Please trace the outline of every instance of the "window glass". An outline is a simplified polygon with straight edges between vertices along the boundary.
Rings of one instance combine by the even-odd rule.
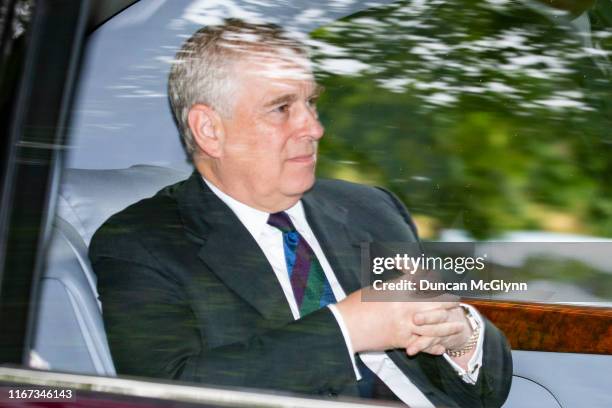
[[[566,242],[608,241],[612,234],[611,214],[612,192],[607,181],[611,166],[612,148],[609,135],[612,124],[610,69],[610,2],[585,3],[565,10],[554,9],[538,2],[514,2],[404,1],[366,10],[317,29],[312,33],[323,83],[328,91],[320,107],[328,138],[322,145],[321,168],[324,174],[387,187],[399,195],[416,218],[422,238],[436,241],[495,240],[517,243],[512,245],[487,245],[487,250],[498,255],[488,260],[511,268],[505,272],[514,279],[531,282],[535,291],[530,300],[570,302],[612,300],[612,270],[606,260],[611,244],[584,244],[577,246]],[[508,257],[509,248],[517,254],[511,261]],[[536,294],[537,289],[548,292],[544,298]]]
[[[327,89],[320,101],[319,110],[326,129],[319,165],[319,175],[387,187],[399,196],[414,216],[422,239],[438,241],[493,240],[512,242],[579,242],[608,241],[612,236],[612,192],[608,183],[612,145],[609,139],[612,118],[610,74],[611,13],[608,1],[559,2],[552,7],[543,1],[413,1],[391,2],[310,2],[306,4],[259,2],[150,1],[137,3],[115,17],[92,35],[84,78],[76,108],[68,166],[80,168],[119,168],[145,163],[189,169],[166,99],[166,80],[170,62],[183,40],[202,25],[217,23],[229,16],[255,21],[276,21],[311,45],[318,79]],[[602,244],[587,257],[563,243],[536,251],[546,253],[545,258],[531,258],[528,246],[520,250],[522,271],[514,271],[514,278],[532,281],[557,281],[558,297],[549,301],[593,301],[611,299],[612,276],[606,262],[607,246]],[[548,276],[533,275],[531,262],[556,265]],[[563,296],[564,290],[577,291],[578,296]]]
[[[489,238],[510,230],[534,230],[612,237],[608,204],[612,197],[604,176],[609,169],[611,112],[609,70],[610,28],[596,26],[603,16],[596,8],[576,18],[540,6],[532,9],[517,2],[479,2],[461,7],[459,2],[418,2],[406,1],[361,12],[314,31],[312,37],[322,43],[318,60],[327,94],[320,111],[327,126],[323,171],[387,186],[398,193],[423,224],[421,233],[427,238],[440,238],[443,229],[458,228],[477,239]]]
[[[497,255],[489,260],[503,273],[529,283],[535,295],[505,294],[504,298],[607,306],[612,299],[612,266],[608,260],[612,242],[612,154],[611,57],[612,43],[612,9],[610,1],[557,2],[552,8],[547,1],[461,0],[267,2],[263,1],[176,1],[152,0],[139,2],[111,19],[91,35],[74,113],[65,174],[48,271],[64,271],[67,251],[78,254],[69,267],[82,268],[92,234],[108,216],[167,185],[186,177],[190,170],[168,105],[166,85],[170,64],[183,41],[202,25],[218,23],[225,17],[238,17],[252,22],[271,21],[286,27],[311,47],[316,77],[325,89],[317,107],[326,132],[320,146],[318,176],[386,187],[406,204],[424,241],[473,241],[481,244],[477,250]],[[60,296],[65,290],[52,275],[42,295],[40,327],[51,333],[74,333],[78,346],[59,337],[56,344],[42,338],[33,360],[38,367],[60,369],[69,360],[69,370],[114,375],[114,367],[108,356],[102,325],[92,328],[93,338],[81,341],[82,322],[71,297]],[[141,183],[124,182],[122,171],[97,176],[86,170],[119,169],[141,164],[173,167],[175,172],[157,174]],[[80,282],[89,292],[87,310],[96,311],[95,274]],[[75,314],[58,328],[53,316]],[[101,179],[117,184],[111,190],[95,183]],[[101,353],[92,355],[91,343]]]

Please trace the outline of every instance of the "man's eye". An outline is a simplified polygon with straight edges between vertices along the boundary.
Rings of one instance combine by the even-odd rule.
[[[316,107],[318,100],[318,98],[317,97],[313,97],[308,100],[308,104],[313,107]]]
[[[277,107],[273,110],[274,112],[283,113],[287,113],[289,110],[289,106],[288,104],[284,104]]]

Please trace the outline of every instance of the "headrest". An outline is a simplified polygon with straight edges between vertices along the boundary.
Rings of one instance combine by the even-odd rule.
[[[88,246],[95,231],[112,215],[140,200],[151,196],[164,187],[189,177],[189,173],[180,170],[150,165],[136,165],[129,168],[108,170],[68,169],[64,171],[58,202],[57,215],[72,225]]]

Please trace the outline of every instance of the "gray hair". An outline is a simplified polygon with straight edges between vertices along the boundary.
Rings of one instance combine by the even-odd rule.
[[[171,68],[168,83],[168,93],[169,101],[187,153],[191,156],[196,150],[195,142],[188,124],[188,114],[192,106],[200,102],[212,108],[224,117],[230,117],[233,110],[233,98],[236,89],[234,76],[236,63],[255,53],[276,53],[281,50],[290,50],[301,55],[308,55],[301,42],[289,37],[279,26],[271,24],[257,24],[247,23],[237,19],[228,19],[221,25],[204,27],[193,34],[177,53]]]

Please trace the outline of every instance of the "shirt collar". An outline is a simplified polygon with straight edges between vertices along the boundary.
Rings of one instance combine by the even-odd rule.
[[[270,213],[265,212],[251,207],[235,199],[222,191],[208,180],[203,177],[201,177],[214,194],[226,204],[234,213],[251,234],[251,235],[257,238],[268,225],[267,223]],[[303,226],[306,222],[303,206],[301,200],[285,211],[290,217],[297,230],[303,230]]]

